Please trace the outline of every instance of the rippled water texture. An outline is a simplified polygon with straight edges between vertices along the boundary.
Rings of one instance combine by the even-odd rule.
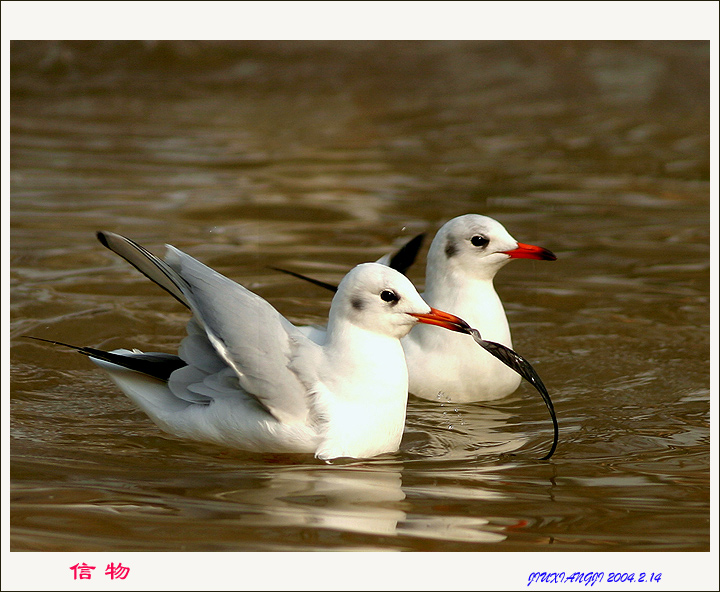
[[[12,76],[11,315],[11,549],[17,551],[241,551],[294,550],[535,551],[709,551],[709,444],[709,43],[696,42],[328,43],[84,43],[16,42],[11,45]],[[95,230],[120,231],[159,253],[170,242],[265,297],[295,323],[323,321],[330,294],[268,268],[285,266],[335,283],[355,263],[375,259],[403,239],[470,211],[495,217],[520,241],[546,247],[558,255],[558,262],[514,260],[495,279],[513,330],[514,346],[540,373],[553,398],[560,425],[560,445],[551,461],[540,462],[551,442],[551,424],[544,404],[530,384],[496,403],[455,405],[410,398],[405,439],[399,453],[367,461],[322,463],[311,458],[255,455],[179,440],[160,431],[83,356],[21,337],[27,335],[104,348],[127,347],[173,352],[184,334],[185,310],[95,240]],[[422,286],[425,250],[409,277]]]

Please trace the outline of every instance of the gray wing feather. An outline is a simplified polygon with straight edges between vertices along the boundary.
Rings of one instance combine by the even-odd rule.
[[[164,289],[185,306],[189,307],[189,304],[183,293],[184,282],[167,264],[137,243],[123,236],[111,232],[103,231],[97,233],[98,240],[106,247],[122,257],[147,277]]]
[[[263,299],[181,251],[169,245],[165,261],[161,260],[146,249],[128,238],[109,232],[98,232],[97,236],[102,244],[126,260],[143,274],[168,292],[175,298],[193,311],[197,321],[188,324],[189,335],[181,346],[180,355],[190,365],[202,371],[196,374],[189,368],[170,381],[180,397],[191,402],[206,403],[209,399],[195,390],[192,377],[216,373],[223,362],[234,370],[240,387],[280,421],[303,421],[307,419],[309,405],[306,388],[289,365],[295,355],[297,341],[305,339],[296,328]]]
[[[167,245],[166,265],[183,281],[183,294],[207,334],[207,338],[224,362],[234,370],[242,389],[255,397],[280,421],[306,421],[309,407],[306,388],[289,365],[295,356],[297,342],[305,339],[290,322],[281,315],[265,300],[174,247]]]

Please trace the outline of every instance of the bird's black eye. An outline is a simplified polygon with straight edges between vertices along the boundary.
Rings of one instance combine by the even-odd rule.
[[[481,235],[476,235],[471,238],[471,242],[473,246],[483,248],[487,246],[489,242],[489,239]]]
[[[384,301],[394,305],[399,301],[399,297],[391,290],[383,290],[380,295],[381,299]]]

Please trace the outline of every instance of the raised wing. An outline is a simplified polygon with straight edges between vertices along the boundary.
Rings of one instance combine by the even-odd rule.
[[[282,422],[306,421],[309,407],[306,388],[298,377],[297,371],[289,368],[292,361],[294,368],[298,366],[295,356],[298,342],[306,339],[295,328],[267,302],[247,289],[170,245],[164,262],[130,239],[104,231],[97,236],[103,244],[124,258],[145,275],[191,309],[218,356],[233,370],[242,389],[257,400],[265,409]],[[201,367],[209,358],[195,360],[189,355],[187,365]],[[182,371],[190,373],[192,368]]]
[[[233,281],[172,246],[167,245],[166,263],[184,282],[183,293],[212,346],[226,364],[233,369],[243,390],[255,397],[281,422],[306,421],[309,408],[306,388],[290,365],[296,356],[298,343],[306,338],[265,300]]]

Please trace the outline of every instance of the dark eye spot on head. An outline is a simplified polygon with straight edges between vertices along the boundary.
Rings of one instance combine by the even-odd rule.
[[[448,259],[452,257],[456,254],[457,250],[457,247],[455,243],[452,239],[448,239],[445,248],[445,252],[446,256]]]
[[[473,246],[477,247],[484,248],[488,245],[489,241],[489,239],[481,235],[476,235],[471,238],[471,242]]]
[[[393,291],[389,290],[383,290],[380,295],[381,299],[386,302],[390,303],[391,305],[395,305],[399,301],[399,297]]]
[[[364,302],[361,298],[357,297],[353,297],[351,300],[351,304],[354,309],[360,311],[365,307],[365,303]]]

